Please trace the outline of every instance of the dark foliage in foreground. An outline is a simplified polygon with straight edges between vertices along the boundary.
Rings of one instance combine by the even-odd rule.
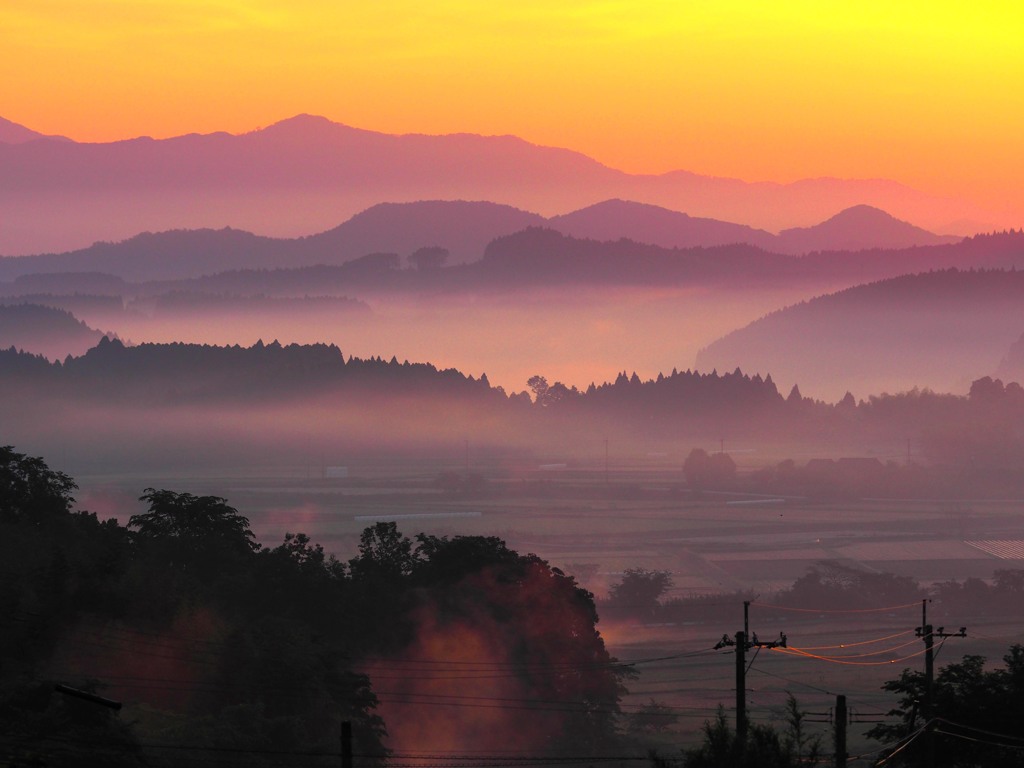
[[[413,700],[419,719],[430,718],[431,703],[462,681],[423,683],[422,664],[431,662],[499,670],[522,698],[573,702],[561,712],[519,712],[508,728],[529,728],[539,744],[586,754],[615,745],[624,670],[609,656],[599,633],[592,595],[538,557],[518,555],[497,538],[402,536],[391,522],[365,530],[358,556],[345,565],[301,534],[287,533],[281,546],[265,549],[256,544],[244,518],[222,498],[148,489],[141,499],[149,509],[131,517],[127,528],[73,509],[74,481],[8,446],[0,450],[0,616],[0,762],[12,765],[178,765],[183,757],[227,755],[251,765],[335,765],[338,760],[338,726],[343,719],[353,722],[355,748],[364,766],[385,759],[387,736],[402,742],[402,717],[389,734],[379,708],[394,713]],[[123,718],[105,707],[55,692],[56,682],[125,702],[132,716]],[[376,687],[394,692],[379,700]],[[408,678],[387,681],[402,669]]]
[[[896,766],[916,766],[929,764],[929,751],[935,754],[932,765],[943,768],[1018,768],[1024,764],[1024,740],[1018,735],[1024,714],[1024,646],[1015,643],[1003,659],[1004,667],[988,669],[982,656],[969,655],[940,669],[934,678],[932,713],[923,712],[925,699],[925,673],[905,669],[897,679],[886,682],[884,689],[900,696],[899,705],[889,714],[899,717],[898,723],[878,725],[869,732],[868,736],[895,746],[886,751],[892,756],[888,764]]]

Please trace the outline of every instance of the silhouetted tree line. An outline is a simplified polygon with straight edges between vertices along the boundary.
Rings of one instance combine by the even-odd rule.
[[[571,578],[534,555],[519,555],[494,537],[404,537],[393,523],[380,523],[363,531],[357,556],[344,563],[300,533],[287,533],[279,547],[260,547],[244,517],[224,499],[150,488],[140,497],[146,508],[123,525],[74,510],[75,481],[37,459],[3,446],[0,455],[0,758],[5,765],[177,765],[181,756],[230,756],[252,765],[337,765],[339,721],[352,721],[361,766],[371,766],[385,759],[386,724],[377,712],[376,676],[395,704],[423,701],[422,693],[464,692],[465,674],[472,673],[478,695],[497,677],[521,699],[568,702],[560,710],[516,711],[508,726],[528,732],[533,750],[564,749],[585,755],[615,748],[623,681],[630,674],[610,657],[599,634],[593,597]],[[129,722],[103,707],[55,692],[56,683],[139,705]],[[451,725],[454,743],[459,743],[461,715]],[[502,727],[493,710],[485,711],[491,727]],[[428,702],[413,711],[429,718]],[[459,671],[437,677],[431,668]]]
[[[857,610],[909,604],[928,597],[932,602],[931,614],[939,621],[998,615],[1020,615],[1024,610],[1024,569],[996,569],[991,580],[969,578],[963,581],[951,580],[926,586],[911,577],[865,569],[837,561],[822,561],[813,565],[790,586],[775,593],[756,595],[750,591],[721,594],[665,597],[673,582],[671,572],[636,568],[626,569],[619,581],[610,587],[608,597],[600,603],[602,614],[610,618],[657,622],[678,621],[699,621],[713,624],[735,619],[738,606],[751,601],[760,620],[799,620],[789,610],[777,610],[774,606],[807,610]]]
[[[0,374],[10,385],[29,384],[70,397],[119,399],[127,395],[157,403],[179,400],[225,400],[268,397],[291,398],[312,393],[360,391],[378,396],[399,390],[412,395],[439,395],[463,398],[473,403],[480,400],[505,401],[503,391],[491,388],[485,375],[478,380],[452,369],[440,370],[433,365],[372,358],[345,358],[338,346],[323,344],[302,345],[258,342],[250,347],[180,343],[127,345],[105,337],[86,354],[51,363],[42,358],[13,350],[0,351]]]
[[[573,434],[604,434],[673,441],[685,436],[784,438],[814,441],[913,443],[915,467],[900,461],[874,467],[844,459],[827,468],[820,463],[801,467],[787,461],[754,475],[691,472],[691,481],[703,477],[705,486],[737,484],[777,493],[811,496],[978,494],[1024,494],[1024,387],[987,377],[975,381],[966,397],[922,390],[873,396],[858,402],[849,394],[834,405],[802,396],[796,385],[784,398],[770,376],[677,370],[647,380],[622,372],[614,381],[581,389],[537,375],[527,382],[533,396],[492,387],[484,374],[477,378],[426,364],[390,359],[345,357],[336,345],[256,344],[250,347],[172,343],[129,346],[105,337],[84,355],[54,362],[13,349],[0,350],[0,391],[9,402],[58,398],[63,404],[100,401],[139,404],[149,407],[187,403],[300,403],[322,395],[322,402],[387,409],[395,397],[406,403],[421,402],[416,426],[428,431],[448,427],[450,407],[475,422],[486,417],[495,427],[490,434],[529,434],[539,440]],[[710,464],[727,460],[710,456]]]

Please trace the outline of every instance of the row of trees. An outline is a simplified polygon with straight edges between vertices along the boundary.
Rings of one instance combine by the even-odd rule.
[[[74,765],[90,760],[113,765],[173,765],[183,755],[243,754],[250,765],[336,764],[338,721],[351,721],[360,759],[386,758],[388,748],[423,744],[462,751],[489,746],[482,734],[492,731],[497,739],[524,729],[538,755],[557,748],[588,754],[612,749],[618,742],[619,701],[629,672],[610,656],[597,629],[593,596],[535,555],[519,555],[495,537],[404,537],[391,522],[364,530],[356,557],[344,563],[300,533],[287,533],[279,547],[263,548],[255,541],[246,518],[221,498],[147,488],[141,499],[147,508],[124,526],[73,510],[75,482],[38,459],[0,448],[0,622],[0,755],[4,764]],[[523,707],[470,709],[456,717],[436,704],[464,694],[467,674],[479,695],[498,702],[509,700],[567,702],[555,713]],[[58,682],[133,704],[132,725],[99,706],[53,693]],[[443,721],[447,742],[437,742]]]

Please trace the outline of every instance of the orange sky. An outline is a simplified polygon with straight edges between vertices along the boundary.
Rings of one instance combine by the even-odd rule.
[[[934,193],[965,196],[991,208],[1024,213],[1024,56],[1021,52],[1024,6],[1009,2],[802,2],[779,3],[688,0],[523,0],[489,3],[472,0],[8,0],[0,4],[0,115],[40,131],[99,141],[144,134],[160,137],[195,131],[245,131],[303,111],[352,125],[389,132],[516,134],[537,143],[571,147],[626,171],[657,172],[681,168],[714,175],[785,181],[808,176],[888,177]]]

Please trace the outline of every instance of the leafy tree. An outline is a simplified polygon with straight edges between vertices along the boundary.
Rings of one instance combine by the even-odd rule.
[[[441,268],[445,261],[449,258],[450,254],[448,249],[438,246],[428,246],[419,248],[408,256],[408,262],[420,271],[436,270]]]
[[[234,508],[228,505],[226,499],[214,496],[195,496],[191,494],[148,488],[139,500],[149,503],[149,512],[129,517],[128,528],[135,528],[135,538],[141,541],[173,541],[185,548],[204,549],[212,546],[246,552],[256,552],[260,547],[249,527],[249,521]]]
[[[0,520],[11,520],[30,519],[37,524],[68,513],[74,501],[72,494],[79,487],[71,478],[62,472],[51,470],[42,458],[30,457],[15,451],[12,446],[2,446],[0,450]]]
[[[467,662],[503,670],[502,674],[477,681],[478,689],[506,696],[510,683],[522,698],[571,703],[555,711],[510,712],[504,727],[528,733],[536,749],[546,750],[549,746],[570,747],[592,754],[615,744],[620,698],[625,692],[622,681],[633,673],[610,656],[596,627],[598,618],[592,594],[576,584],[576,580],[535,555],[520,555],[496,537],[458,536],[453,538],[419,535],[416,560],[411,579],[413,601],[408,610],[416,622],[412,645],[463,654]],[[469,737],[475,727],[494,728],[494,712],[483,712],[479,723],[468,716],[459,725]],[[458,679],[450,682],[452,694],[462,690],[462,683]]]
[[[621,615],[652,616],[659,608],[659,600],[674,584],[670,571],[650,570],[639,568],[631,568],[624,571],[621,581],[610,586],[608,606],[616,613]]]
[[[1024,741],[1017,735],[1024,718],[1024,646],[1015,643],[1003,658],[1006,667],[986,670],[984,657],[966,654],[961,661],[941,668],[935,676],[933,687],[933,720],[926,724],[923,711],[926,680],[923,672],[904,670],[899,677],[884,684],[883,689],[899,695],[898,706],[888,714],[899,717],[899,723],[877,725],[867,733],[868,737],[890,744],[899,743],[902,748],[893,751],[888,765],[925,765],[927,736],[906,740],[926,725],[934,730],[936,765],[951,768],[1019,768],[1024,765]]]
[[[728,454],[720,452],[710,455],[701,448],[694,448],[687,457],[683,465],[683,471],[689,486],[693,489],[699,491],[709,487],[722,487],[730,485],[735,479],[736,473],[736,466],[734,461]]]
[[[357,581],[385,581],[393,583],[411,574],[417,558],[413,552],[413,542],[399,532],[395,522],[381,522],[365,529],[360,536],[359,555],[350,561],[349,566],[352,577]]]
[[[547,393],[551,389],[546,377],[540,375],[536,375],[527,380],[527,385],[533,393],[534,397],[534,404],[544,406],[548,405]]]
[[[887,573],[874,573],[834,561],[823,561],[810,567],[806,573],[796,580],[788,592],[783,592],[778,599],[789,605],[818,608],[829,605],[847,608],[862,608],[901,604],[915,601],[923,597],[924,593],[920,585],[910,577]]]

